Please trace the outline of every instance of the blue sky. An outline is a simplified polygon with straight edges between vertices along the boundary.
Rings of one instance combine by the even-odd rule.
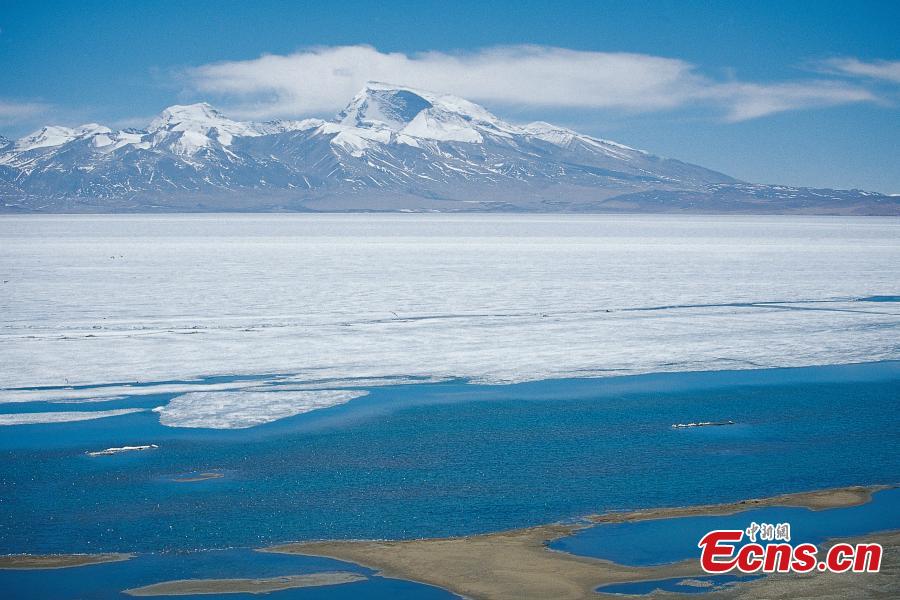
[[[900,192],[900,34],[900,2],[526,2],[245,2],[27,2],[0,0],[0,133],[16,138],[44,124],[76,125],[90,120],[113,126],[142,126],[167,105],[207,100],[237,118],[328,116],[338,111],[367,78],[461,94],[511,121],[547,120],[654,152],[707,166],[750,181]]]

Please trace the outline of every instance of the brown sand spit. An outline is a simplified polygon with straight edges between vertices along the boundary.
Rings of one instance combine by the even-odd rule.
[[[264,551],[320,556],[349,561],[381,571],[384,575],[434,585],[471,599],[510,600],[546,599],[571,600],[597,598],[596,587],[611,583],[697,577],[704,574],[697,560],[651,567],[633,567],[552,550],[547,547],[548,543],[591,525],[585,524],[552,524],[536,527],[467,537],[393,541],[334,541],[286,544],[269,548]],[[762,506],[803,506],[816,510],[863,504],[871,499],[871,494],[884,486],[835,489],[727,504],[618,513],[591,517],[593,522],[609,522],[685,516],[729,514]],[[812,574],[809,585],[813,598],[821,580]],[[764,592],[756,597],[773,597]]]
[[[750,499],[737,502],[711,505],[701,505],[685,507],[647,509],[627,512],[613,512],[600,515],[592,515],[586,518],[596,523],[614,523],[696,516],[719,516],[735,514],[743,511],[770,506],[804,507],[813,510],[822,510],[862,505],[869,502],[873,493],[892,486],[855,486],[849,487],[790,494],[760,499]]]
[[[262,594],[296,588],[314,587],[336,585],[366,580],[365,576],[349,572],[335,571],[257,579],[207,579],[177,580],[158,583],[138,588],[124,590],[123,593],[133,596],[170,596],[241,593]]]
[[[128,560],[135,555],[124,553],[108,553],[106,554],[64,554],[42,555],[21,554],[0,556],[0,569],[18,569],[22,570],[39,569],[54,569],[74,567]]]
[[[351,561],[381,571],[385,576],[420,582],[441,587],[468,598],[508,599],[512,600],[537,599],[573,600],[594,597],[593,589],[601,583],[697,576],[703,573],[696,560],[658,567],[641,568],[624,566],[605,561],[549,550],[544,544],[568,535],[585,525],[547,525],[532,528],[469,537],[404,541],[346,541],[291,544],[269,548],[265,551],[322,556]]]

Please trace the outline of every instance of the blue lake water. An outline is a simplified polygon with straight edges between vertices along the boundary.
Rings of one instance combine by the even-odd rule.
[[[900,489],[894,488],[875,493],[871,502],[860,506],[817,511],[796,507],[768,507],[750,510],[726,516],[708,516],[659,519],[636,522],[599,524],[552,543],[552,548],[575,554],[610,560],[618,563],[638,566],[657,565],[699,557],[698,541],[709,531],[719,529],[745,530],[752,522],[773,524],[789,523],[791,527],[791,542],[795,544],[807,542],[819,545],[828,538],[856,536],[879,531],[900,529]]]
[[[82,422],[3,427],[0,436],[0,553],[33,552],[164,551],[258,546],[292,540],[351,538],[403,538],[469,534],[544,523],[607,510],[720,502],[827,487],[900,481],[900,362],[750,371],[663,374],[601,379],[555,380],[503,386],[474,385],[458,382],[373,388],[370,395],[343,405],[244,430],[177,429],[159,425],[157,414],[148,412]],[[159,450],[93,458],[84,455],[89,449],[157,443]],[[102,409],[162,404],[173,396],[161,394],[102,403]],[[735,420],[735,426],[672,430],[672,422]],[[183,473],[221,472],[222,478],[190,483],[172,481]],[[98,405],[67,405],[81,411]]]

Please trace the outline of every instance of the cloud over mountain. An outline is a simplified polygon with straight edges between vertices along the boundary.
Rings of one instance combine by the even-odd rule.
[[[336,109],[368,80],[388,81],[455,94],[494,105],[624,110],[635,112],[659,111],[701,107],[726,120],[739,121],[785,111],[877,100],[875,95],[863,85],[845,80],[796,79],[791,81],[755,82],[716,78],[703,74],[697,66],[684,60],[644,54],[585,51],[534,45],[495,47],[469,52],[452,53],[432,51],[414,54],[382,52],[368,45],[312,48],[287,55],[268,54],[252,60],[218,62],[191,68],[182,73],[185,83],[195,91],[227,97],[235,103],[234,111],[244,117],[266,118],[328,112]]]
[[[856,58],[847,57],[828,59],[821,63],[823,70],[827,72],[850,76],[867,78],[895,83],[900,83],[900,60],[891,61],[887,60],[864,61]]]
[[[35,116],[46,110],[47,106],[38,102],[23,102],[0,99],[0,123],[12,122],[21,119]]]

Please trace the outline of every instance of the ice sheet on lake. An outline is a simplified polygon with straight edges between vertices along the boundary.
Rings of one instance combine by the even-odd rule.
[[[900,221],[892,218],[794,217],[432,215],[205,215],[0,216],[0,315],[0,388],[189,380],[203,376],[278,373],[308,390],[328,381],[394,377],[467,378],[485,383],[680,370],[732,369],[843,363],[900,358],[900,303],[855,301],[862,297],[897,295],[900,278]],[[89,398],[138,393],[201,391],[189,384],[163,384],[146,388],[117,386],[89,391],[0,390],[0,402]],[[258,381],[221,385],[216,392],[273,383]]]
[[[317,390],[354,387],[378,387],[399,385],[423,384],[444,382],[450,379],[446,377],[420,377],[416,378],[402,377],[359,378],[345,379],[331,379],[324,381],[313,381],[299,384],[296,377],[289,377],[264,382],[264,384],[246,388],[248,390],[273,391],[271,390],[284,391]]]
[[[125,397],[160,394],[173,394],[200,391],[236,390],[260,385],[261,380],[211,384],[199,382],[193,383],[189,382],[173,384],[169,383],[137,385],[122,385],[76,388],[36,389],[0,390],[0,403],[11,403],[40,401],[64,404],[91,403],[119,400]]]
[[[175,427],[199,427],[223,429],[236,429],[247,428],[303,413],[345,403],[353,399],[366,395],[366,391],[346,390],[318,390],[312,391],[277,392],[195,392],[176,397],[167,404],[154,409],[160,416],[160,422],[164,425]]]
[[[58,412],[17,413],[13,414],[0,414],[0,426],[9,425],[15,425],[49,423],[71,422],[98,419],[123,415],[138,412],[144,412],[144,409],[136,408],[132,409],[124,409],[104,411],[80,411]]]

